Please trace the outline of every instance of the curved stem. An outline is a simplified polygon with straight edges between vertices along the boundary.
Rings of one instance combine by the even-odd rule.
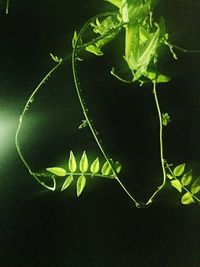
[[[180,47],[176,45],[172,44],[172,47],[185,53],[200,53],[200,50],[190,50]]]
[[[152,203],[153,200],[156,195],[164,186],[166,182],[166,176],[165,165],[165,161],[163,155],[163,129],[162,116],[161,112],[157,95],[156,88],[157,82],[155,81],[157,80],[153,81],[153,93],[155,101],[158,114],[159,121],[159,125],[160,131],[159,131],[160,149],[160,160],[162,168],[163,178],[162,183],[158,188],[152,195],[149,199],[146,204],[148,205],[148,204]]]
[[[15,138],[15,143],[17,151],[22,161],[28,170],[31,175],[42,185],[48,189],[54,191],[56,187],[56,183],[54,177],[52,176],[51,178],[53,182],[53,186],[49,186],[47,185],[38,178],[29,165],[25,159],[21,151],[19,143],[19,135],[23,121],[23,119],[25,115],[27,110],[28,110],[29,106],[32,102],[34,97],[38,91],[45,82],[56,69],[61,65],[63,61],[61,59],[45,76],[38,85],[32,93],[28,99],[25,105],[21,115],[20,114],[19,123],[16,131]]]
[[[115,13],[111,13],[106,12],[108,13],[103,13],[96,16],[92,18],[85,23],[77,37],[77,39],[74,45],[72,56],[72,68],[75,86],[78,98],[84,115],[88,125],[94,138],[96,142],[106,161],[108,161],[115,176],[115,178],[126,193],[129,196],[136,206],[136,207],[140,207],[140,205],[128,191],[120,180],[111,161],[105,152],[101,143],[97,135],[97,132],[90,120],[88,114],[88,110],[81,94],[80,82],[79,82],[76,68],[77,54],[79,46],[78,45],[80,41],[83,34],[90,24],[92,22],[97,18],[110,15],[116,15]]]

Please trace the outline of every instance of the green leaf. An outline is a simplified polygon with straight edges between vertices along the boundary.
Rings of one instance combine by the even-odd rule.
[[[175,176],[179,176],[182,175],[185,169],[185,163],[184,163],[182,164],[181,164],[175,167],[173,172]]]
[[[56,56],[51,53],[50,54],[51,58],[56,62],[57,62],[57,63],[61,61],[63,59],[60,59]]]
[[[74,179],[72,175],[68,176],[64,182],[62,187],[61,190],[62,191],[68,188],[73,181]]]
[[[71,173],[75,172],[77,168],[76,160],[72,151],[70,151],[70,155],[68,163],[68,166]]]
[[[61,177],[66,176],[67,173],[65,169],[58,167],[50,167],[52,168],[47,168],[46,170],[56,175]]]
[[[194,182],[191,187],[191,191],[193,194],[197,194],[200,190],[200,177],[198,177]]]
[[[120,173],[122,166],[117,160],[114,164],[116,173]]]
[[[103,54],[103,53],[100,48],[101,47],[99,47],[94,44],[90,44],[92,45],[89,45],[86,47],[86,51],[90,52],[98,56],[102,56]]]
[[[181,193],[182,191],[182,185],[179,180],[172,180],[171,183],[171,185],[175,188]]]
[[[82,175],[78,178],[77,183],[77,196],[81,196],[80,195],[82,192],[86,184],[86,177]]]
[[[165,127],[166,126],[169,124],[170,120],[170,115],[169,117],[168,113],[164,113],[166,114],[162,114],[162,123]]]
[[[187,205],[195,202],[194,201],[194,200],[192,196],[189,192],[188,192],[184,194],[181,200],[181,203]]]
[[[72,48],[74,48],[77,41],[78,35],[77,37],[77,33],[75,30],[74,33],[72,40]]]
[[[119,8],[120,8],[121,4],[121,0],[104,0],[108,2],[109,2]]]
[[[181,178],[181,183],[185,186],[189,185],[192,180],[192,170],[189,171],[183,175],[182,180]]]
[[[82,155],[82,157],[80,161],[79,167],[81,172],[83,173],[87,171],[88,169],[88,160],[85,150]]]
[[[100,168],[100,165],[98,157],[91,165],[90,170],[92,173],[93,174],[99,173],[98,172]]]
[[[108,161],[106,161],[103,166],[101,171],[103,175],[108,176],[112,171],[110,164]]]
[[[173,179],[174,177],[170,174],[168,173],[166,174],[169,179]]]

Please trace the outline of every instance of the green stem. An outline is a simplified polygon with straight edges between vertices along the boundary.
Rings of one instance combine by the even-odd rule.
[[[77,51],[79,47],[78,45],[80,41],[83,34],[90,24],[92,22],[97,18],[110,15],[117,15],[114,13],[104,13],[96,16],[92,18],[85,23],[77,37],[77,39],[75,43],[72,55],[72,68],[75,86],[78,98],[84,115],[88,125],[94,138],[96,142],[106,161],[110,164],[112,171],[115,176],[115,178],[126,193],[131,199],[137,207],[140,207],[140,205],[128,191],[120,180],[113,166],[112,162],[109,158],[105,152],[101,143],[97,135],[97,132],[89,119],[88,110],[86,106],[82,96],[81,93],[80,83],[78,79],[76,63],[78,57],[77,56]]]
[[[153,83],[153,93],[156,105],[158,115],[159,119],[159,126],[160,130],[159,134],[160,146],[160,160],[162,169],[163,177],[162,183],[158,188],[152,195],[149,199],[146,204],[148,205],[148,204],[152,203],[153,200],[156,195],[164,186],[166,182],[166,176],[165,165],[164,167],[165,161],[163,155],[163,129],[162,116],[161,112],[157,95],[156,88],[157,83],[156,80]]]
[[[23,121],[23,119],[29,107],[29,106],[32,102],[34,97],[40,88],[55,70],[62,64],[62,60],[60,60],[46,75],[41,81],[32,93],[28,99],[25,105],[21,115],[20,114],[19,123],[16,131],[15,138],[15,143],[17,151],[22,161],[28,170],[31,175],[42,185],[48,189],[54,191],[56,187],[56,183],[54,178],[52,176],[51,178],[53,182],[53,186],[48,186],[37,177],[36,174],[34,174],[31,168],[25,159],[21,151],[19,143],[19,135]]]
[[[166,167],[169,171],[173,178],[178,181],[181,182],[179,179],[177,179],[170,167],[170,166],[166,161],[165,163]],[[197,197],[191,192],[183,185],[182,184],[182,188],[187,192],[190,193],[191,196],[199,202],[200,202],[200,199]]]

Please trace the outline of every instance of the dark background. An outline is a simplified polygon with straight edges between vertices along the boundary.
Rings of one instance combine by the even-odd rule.
[[[0,267],[84,266],[155,267],[159,266],[194,267],[200,266],[200,248],[199,205],[184,206],[180,203],[181,195],[168,184],[158,196],[152,206],[147,209],[137,209],[117,183],[109,180],[94,179],[89,181],[81,197],[76,199],[75,185],[63,192],[51,192],[44,189],[30,176],[17,155],[14,143],[14,138],[19,116],[28,97],[42,78],[54,64],[49,55],[50,52],[63,58],[71,52],[71,40],[74,29],[79,30],[85,21],[99,12],[112,10],[112,6],[103,1],[68,1],[64,0],[18,1],[10,0],[9,14],[5,15],[5,0],[0,2],[0,142]],[[161,169],[159,164],[158,123],[152,90],[149,86],[140,87],[136,84],[127,86],[114,79],[109,73],[113,65],[119,70],[123,69],[121,57],[123,53],[123,35],[105,49],[105,58],[96,58],[91,55],[86,57],[85,61],[79,64],[79,72],[84,96],[88,104],[89,112],[104,143],[107,152],[115,160],[119,160],[122,164],[121,180],[138,200],[146,201],[161,182]],[[39,171],[51,166],[65,166],[71,149],[79,157],[84,149],[92,159],[102,156],[88,129],[77,130],[83,118],[72,80],[70,60],[57,70],[41,89],[26,116],[20,136],[22,151],[34,170]],[[161,85],[158,91],[162,111],[170,114],[171,122],[164,132],[165,158],[174,165],[187,162],[187,168],[192,168],[195,177],[200,173],[199,135],[200,131],[200,95],[199,91],[200,55],[177,52],[178,61],[174,61],[168,49],[161,49],[160,68],[173,79],[170,83]],[[191,49],[200,49],[200,4],[198,0],[170,0],[158,3],[156,15],[164,15],[172,43]]]

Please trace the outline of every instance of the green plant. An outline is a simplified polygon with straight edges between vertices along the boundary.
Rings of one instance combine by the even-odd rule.
[[[171,52],[174,59],[178,59],[173,49],[178,49],[184,52],[200,52],[200,51],[190,51],[171,44],[169,40],[169,35],[166,31],[164,18],[162,16],[158,21],[154,21],[153,13],[156,0],[139,0],[135,1],[125,0],[106,0],[117,8],[117,12],[107,12],[96,16],[87,21],[82,28],[79,33],[75,31],[72,41],[72,54],[66,58],[61,59],[54,55],[50,54],[52,58],[56,63],[55,67],[49,72],[35,89],[29,98],[20,117],[15,140],[18,153],[30,173],[37,181],[50,190],[55,190],[58,177],[65,177],[62,185],[61,190],[68,188],[76,178],[77,192],[77,197],[81,194],[86,184],[87,177],[101,177],[116,180],[131,199],[137,207],[145,207],[151,204],[157,194],[165,185],[168,177],[172,186],[176,188],[179,192],[185,191],[181,201],[184,204],[189,204],[195,201],[200,203],[200,199],[196,195],[200,190],[200,179],[195,180],[190,189],[188,186],[192,180],[192,175],[190,171],[184,174],[185,164],[178,165],[172,172],[171,165],[166,162],[163,149],[163,126],[167,126],[170,121],[168,113],[162,113],[160,107],[157,92],[157,84],[169,82],[170,78],[158,70],[159,50],[160,46],[167,46]],[[77,65],[81,52],[86,51],[97,56],[103,56],[103,47],[113,40],[123,30],[125,39],[124,59],[133,78],[129,80],[120,77],[113,66],[111,74],[122,82],[129,83],[139,82],[141,87],[144,83],[152,83],[152,89],[158,115],[159,124],[160,160],[162,171],[162,181],[160,185],[145,203],[138,202],[129,192],[125,187],[119,177],[119,173],[121,169],[121,165],[112,161],[108,156],[99,139],[82,95],[77,70]],[[81,158],[78,162],[71,150],[68,162],[68,169],[64,169],[59,167],[51,167],[46,169],[47,172],[41,173],[33,172],[21,152],[18,137],[24,116],[30,105],[35,95],[42,85],[55,70],[64,62],[71,57],[72,60],[72,67],[74,82],[78,98],[85,118],[79,128],[88,126],[101,152],[104,159],[104,164],[100,167],[99,158],[89,164],[88,155],[84,151]],[[84,42],[84,38],[89,30],[93,32],[93,37],[90,41]],[[47,175],[52,182],[51,186],[47,185],[42,178]],[[183,174],[181,180],[178,178]]]

